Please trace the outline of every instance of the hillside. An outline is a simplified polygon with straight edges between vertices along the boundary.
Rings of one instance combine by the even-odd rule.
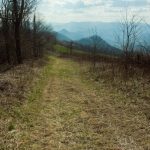
[[[78,40],[84,37],[85,37],[85,36],[84,32],[79,31],[81,32],[75,32],[74,29],[72,33],[72,31],[65,30],[67,29],[63,29],[57,32],[66,36],[74,41]]]
[[[65,35],[61,33],[57,32],[55,32],[56,37],[58,41],[63,41],[61,42],[66,41],[68,42],[72,40],[71,39]]]
[[[96,50],[97,48],[97,53],[98,53],[102,52],[100,53],[111,54],[120,54],[121,52],[122,51],[112,46],[105,41],[99,36],[95,35],[92,36],[87,38],[80,39],[79,41],[75,42],[79,44],[83,47],[86,47],[84,49],[86,50],[84,51],[91,49],[91,52],[95,44],[96,48],[97,46]]]

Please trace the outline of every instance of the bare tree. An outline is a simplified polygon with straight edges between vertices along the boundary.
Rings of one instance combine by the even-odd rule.
[[[38,20],[36,16],[34,13],[33,22],[33,53],[34,57],[38,57],[42,55],[43,51],[42,53],[42,48],[47,42],[45,41],[50,40],[51,36],[52,38],[51,31],[52,33],[52,28],[44,25],[44,24],[39,18]]]
[[[37,37],[36,39],[37,35],[36,37],[37,31],[37,27],[36,20],[36,16],[34,13],[33,22],[33,53],[34,57],[37,57],[38,56],[37,47]]]
[[[34,55],[36,57],[43,56],[43,51],[44,53],[43,47],[47,47],[51,44],[54,39],[54,35],[52,35],[52,28],[48,26],[45,26],[43,22],[41,21],[34,15],[32,23],[31,19],[33,15],[33,12],[35,12],[35,8],[37,1],[38,0],[0,0],[0,35],[1,39],[2,39],[0,43],[1,51],[0,59],[1,63],[2,63],[6,62],[6,58],[8,63],[16,62],[20,64],[24,61],[22,60],[26,58],[30,58]],[[5,43],[5,47],[4,49],[4,45]],[[9,42],[12,41],[12,43]],[[32,51],[33,48],[33,53]]]
[[[29,15],[31,11],[34,7],[34,5],[36,1],[37,0],[12,0],[13,16],[13,22],[15,30],[15,39],[16,49],[17,61],[18,63],[22,63],[23,59],[22,60],[21,47],[21,39],[20,32],[23,19]]]
[[[93,68],[97,67],[96,66],[96,59],[97,51],[98,51],[100,47],[101,41],[98,35],[97,30],[96,28],[95,28],[91,30],[92,34],[92,36],[90,36],[90,39],[91,43],[90,41],[91,46],[92,58]]]
[[[69,43],[69,47],[70,55],[72,55],[73,51],[73,41],[70,41]]]
[[[6,50],[7,61],[10,65],[11,62],[10,57],[10,34],[9,32],[10,28],[11,12],[11,8],[9,0],[2,0],[1,3],[1,8],[0,17],[2,21],[2,29],[5,42],[5,46]]]
[[[124,64],[126,72],[126,74],[129,68],[128,64],[131,63],[131,62],[133,58],[134,52],[136,48],[140,34],[141,33],[140,26],[141,20],[137,18],[137,16],[135,15],[129,16],[127,10],[125,16],[123,19],[123,20],[120,25],[121,33],[121,35],[118,35],[118,43],[121,50],[123,51]]]

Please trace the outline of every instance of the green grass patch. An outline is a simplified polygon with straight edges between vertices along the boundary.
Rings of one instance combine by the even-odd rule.
[[[57,52],[64,53],[68,53],[69,51],[67,47],[57,44],[54,46],[55,51]]]
[[[43,90],[46,84],[48,78],[51,73],[52,69],[52,64],[54,60],[54,58],[50,57],[49,56],[49,61],[50,63],[45,66],[41,72],[40,76],[36,83],[36,84],[32,90],[28,97],[28,101],[31,102],[35,100],[38,100],[42,95]]]
[[[55,58],[51,56],[48,59],[48,64],[42,69],[40,74],[34,85],[32,89],[29,93],[27,98],[27,102],[26,103],[23,107],[15,109],[16,114],[19,116],[19,114],[22,114],[22,108],[24,109],[24,108],[28,110],[29,108],[29,110],[32,109],[31,107],[33,107],[33,111],[34,110],[36,110],[36,106],[39,105],[40,105],[40,99],[42,99],[43,91],[45,87],[47,84],[48,79],[50,76],[51,74],[52,76],[52,67],[55,60],[54,60]]]
[[[65,53],[70,53],[69,49],[66,47],[62,45],[58,44],[57,43],[54,47],[55,51],[57,52],[67,54]],[[88,52],[75,49],[73,49],[73,53],[76,54],[88,54]]]

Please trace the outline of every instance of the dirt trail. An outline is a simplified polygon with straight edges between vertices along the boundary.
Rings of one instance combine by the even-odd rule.
[[[52,72],[45,89],[42,97],[39,104],[35,105],[31,111],[29,108],[28,120],[24,124],[18,125],[18,130],[14,133],[16,140],[16,149],[39,150],[99,150],[142,150],[148,148],[148,136],[145,136],[140,139],[140,135],[147,134],[148,130],[148,125],[146,121],[142,118],[142,114],[128,114],[128,108],[122,109],[121,102],[114,101],[112,94],[108,95],[109,91],[104,88],[97,90],[91,86],[83,82],[80,73],[79,68],[79,64],[71,61],[58,58],[55,58],[55,62],[52,68]],[[135,129],[133,124],[139,124],[139,127]],[[140,119],[143,119],[143,123],[139,122]],[[36,108],[39,111],[35,111]]]

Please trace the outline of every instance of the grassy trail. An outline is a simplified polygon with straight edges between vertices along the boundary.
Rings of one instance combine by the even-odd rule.
[[[149,139],[147,134],[148,130],[148,123],[143,116],[143,114],[128,113],[131,111],[128,107],[124,106],[123,101],[116,100],[115,97],[116,93],[110,93],[109,88],[102,87],[99,89],[94,88],[92,83],[87,83],[83,81],[80,72],[80,65],[77,63],[72,61],[59,58],[53,58],[53,63],[50,74],[45,83],[46,85],[40,97],[22,108],[18,114],[22,115],[21,117],[13,122],[15,125],[15,129],[10,132],[11,136],[7,135],[7,139],[10,138],[9,142],[8,147],[2,148],[5,149],[32,150],[104,150],[143,150],[147,148]],[[138,126],[134,127],[138,124]]]

